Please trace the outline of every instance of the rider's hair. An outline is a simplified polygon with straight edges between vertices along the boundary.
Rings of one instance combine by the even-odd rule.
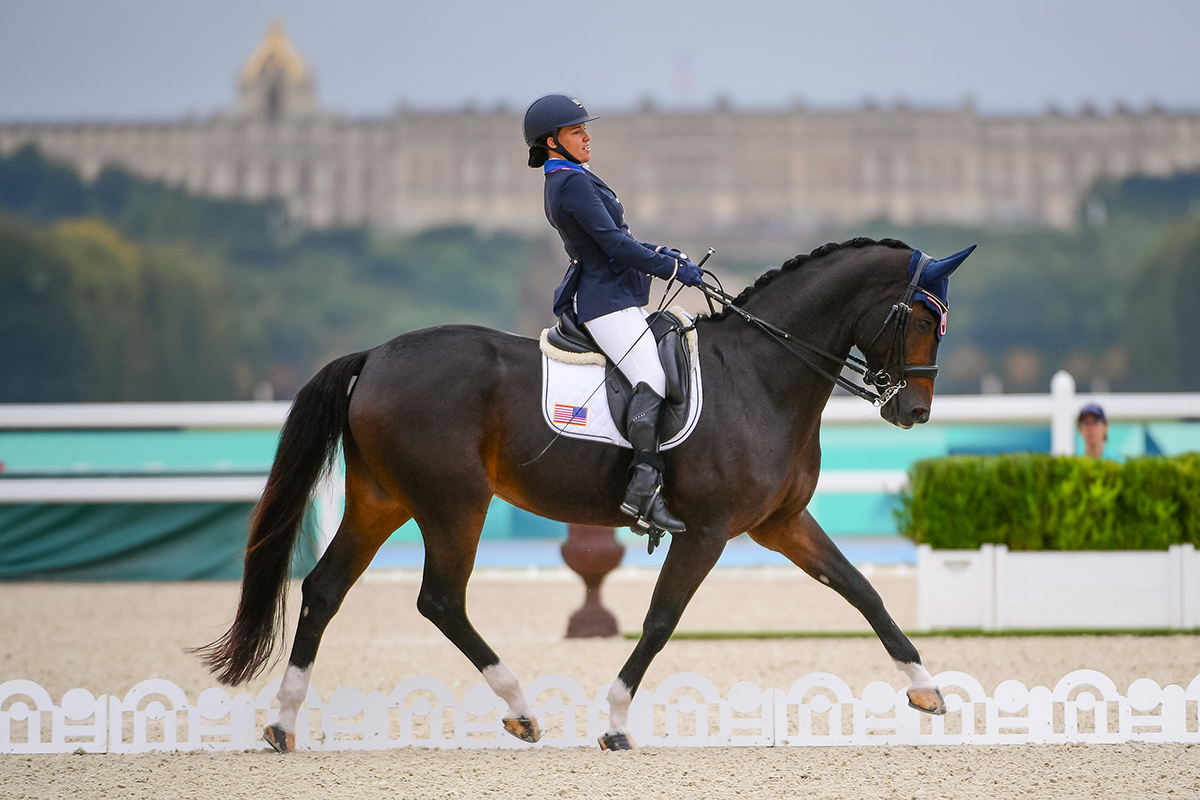
[[[541,134],[536,137],[530,147],[529,152],[528,166],[531,168],[541,168],[550,157],[550,150],[546,144],[546,140],[550,137],[558,135],[556,130],[552,130]]]
[[[541,168],[549,158],[549,152],[546,146],[542,144],[535,144],[530,146],[529,151],[528,166],[531,168]]]

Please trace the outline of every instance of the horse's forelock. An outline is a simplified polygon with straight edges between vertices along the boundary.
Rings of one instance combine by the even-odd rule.
[[[913,249],[901,240],[887,238],[876,240],[866,237],[857,237],[843,242],[831,242],[816,248],[807,254],[800,254],[787,261],[779,268],[769,270],[762,275],[750,286],[746,288],[738,295],[733,304],[739,307],[759,290],[768,285],[781,275],[818,261],[831,254],[849,248],[861,248],[871,246],[881,246],[894,249]],[[715,320],[723,318],[731,313],[728,309],[724,309],[711,317]]]

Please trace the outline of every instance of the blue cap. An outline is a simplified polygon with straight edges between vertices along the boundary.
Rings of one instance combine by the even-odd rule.
[[[1107,419],[1104,411],[1100,405],[1092,403],[1084,406],[1080,411],[1078,417],[1080,420],[1087,415],[1093,415],[1102,421],[1107,422]]]

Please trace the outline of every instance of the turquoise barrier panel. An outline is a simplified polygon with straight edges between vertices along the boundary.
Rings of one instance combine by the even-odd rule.
[[[243,473],[264,474],[269,471],[275,454],[278,430],[171,430],[125,431],[0,431],[0,459],[7,474],[37,475],[43,474],[148,473]]]
[[[1051,452],[1051,433],[1048,426],[1021,426],[1015,425],[965,426],[945,426],[946,448],[946,455],[987,455],[1020,452]]]
[[[891,426],[850,426],[832,425],[821,428],[820,435],[822,454],[821,466],[823,470],[906,470],[914,460],[945,455],[947,451],[945,428],[923,426],[907,431]]]
[[[494,496],[491,501],[481,536],[481,540],[490,541],[513,539],[565,539],[567,535],[567,524],[541,517],[513,506]],[[391,535],[387,542],[392,544],[415,543],[421,542],[421,534],[415,520],[411,520]]]
[[[0,505],[0,580],[160,580],[240,577],[250,503],[195,503],[191,504],[95,504]],[[0,479],[51,475],[266,474],[274,458],[277,430],[244,430],[65,431],[0,431]],[[983,454],[1026,451],[1049,452],[1050,428],[1040,425],[939,425],[935,423],[907,431],[884,425],[829,425],[821,431],[824,470],[907,470],[917,459],[956,454]],[[884,493],[826,493],[816,495],[809,509],[829,533],[844,537],[894,535],[896,498]],[[1149,454],[1175,454],[1200,450],[1200,422],[1114,424],[1110,426],[1106,454],[1116,459]],[[511,540],[561,540],[566,538],[566,524],[541,518],[493,498],[481,538],[494,549]],[[293,575],[305,575],[314,563],[315,526],[309,513],[293,565]],[[420,532],[412,521],[391,536],[390,544],[419,544]]]
[[[252,503],[121,503],[117,504],[38,504],[0,505],[0,580],[99,581],[240,580]],[[310,513],[305,519],[293,554],[292,576],[303,577],[315,564],[315,526]]]
[[[868,536],[895,535],[897,531],[893,512],[899,505],[898,498],[888,493],[837,493],[817,494],[809,504],[808,511],[829,535],[861,535]]]
[[[1200,452],[1200,423],[1150,423],[1143,426],[1147,440],[1147,449],[1152,443],[1161,454],[1171,456],[1178,455],[1188,452]]]
[[[856,470],[907,471],[916,460],[959,454],[991,454],[1007,452],[1048,452],[1050,448],[1050,432],[1047,426],[998,425],[994,426],[966,426],[929,424],[906,430],[890,426],[827,426],[821,429],[822,471]],[[817,492],[807,509],[827,533],[843,536],[897,535],[894,513],[899,504],[897,497],[883,492],[865,492],[843,493]]]

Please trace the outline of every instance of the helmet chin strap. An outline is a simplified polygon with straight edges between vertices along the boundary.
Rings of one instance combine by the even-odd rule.
[[[583,164],[569,152],[561,143],[557,137],[557,131],[549,137],[553,142],[553,146],[547,148],[551,151],[574,163]]]

